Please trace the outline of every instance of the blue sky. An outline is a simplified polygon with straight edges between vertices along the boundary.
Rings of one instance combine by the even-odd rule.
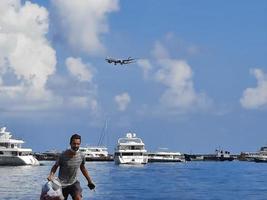
[[[14,136],[26,140],[25,146],[31,146],[35,152],[53,149],[62,150],[67,147],[70,135],[76,131],[83,136],[83,144],[96,145],[106,120],[108,120],[106,143],[112,153],[119,137],[124,136],[126,132],[133,131],[145,141],[148,151],[163,147],[182,152],[205,153],[213,152],[218,146],[235,153],[246,151],[256,151],[261,146],[267,144],[267,62],[266,58],[267,52],[267,2],[262,0],[254,1],[215,1],[209,0],[197,1],[157,0],[136,1],[102,0],[65,0],[33,1],[5,0],[0,2],[0,116],[1,126],[7,126]],[[137,58],[137,62],[126,66],[115,66],[105,62],[106,57],[125,58],[129,56]]]

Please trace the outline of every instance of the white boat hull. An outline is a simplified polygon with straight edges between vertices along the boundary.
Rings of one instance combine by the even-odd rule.
[[[148,162],[148,157],[146,156],[115,156],[114,158],[115,164],[133,164],[131,165],[140,164],[147,164]]]
[[[156,157],[152,157],[154,158],[150,158],[149,157],[148,162],[183,162],[185,161],[179,158],[166,158]]]
[[[40,165],[39,161],[34,157],[32,155],[28,155],[26,156],[0,156],[0,165],[11,166],[30,165]]]

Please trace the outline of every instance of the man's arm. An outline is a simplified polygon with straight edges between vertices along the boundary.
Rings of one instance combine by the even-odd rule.
[[[94,189],[95,187],[95,186],[89,174],[89,173],[84,164],[81,164],[80,167],[80,169],[82,173],[87,180],[88,181],[88,185],[90,189]]]
[[[54,174],[55,174],[59,165],[58,166],[58,162],[56,162],[51,169],[50,173],[47,179],[50,181],[54,178]]]

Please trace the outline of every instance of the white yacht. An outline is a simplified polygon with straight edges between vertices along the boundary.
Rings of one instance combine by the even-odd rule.
[[[134,133],[127,133],[125,138],[120,138],[118,141],[117,147],[116,147],[114,155],[114,160],[116,164],[145,164],[148,162],[148,158],[146,148],[145,150],[145,145],[141,139],[136,137],[136,134]]]
[[[166,150],[168,149],[162,148],[159,151],[155,152],[152,153],[152,152],[148,154],[148,162],[185,162],[185,160],[184,155],[179,152],[171,152]]]
[[[39,165],[39,163],[37,159],[31,155],[32,151],[32,149],[27,148],[23,148],[21,147],[24,142],[25,141],[21,140],[11,139],[12,136],[11,133],[6,131],[6,127],[2,127],[0,130],[0,165]]]
[[[248,161],[263,162],[267,162],[267,146],[262,146],[264,147],[261,147],[259,151],[255,152],[241,152],[240,157],[239,155],[239,160],[244,161]]]
[[[266,163],[267,161],[267,146],[263,146],[265,147],[261,147],[256,157],[254,157],[254,161],[257,162],[262,162]]]
[[[113,157],[108,154],[108,149],[106,147],[100,146],[88,146],[86,147],[80,147],[79,150],[80,151],[85,154],[85,157],[86,161],[111,161]]]

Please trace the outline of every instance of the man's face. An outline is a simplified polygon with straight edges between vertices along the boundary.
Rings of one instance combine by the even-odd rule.
[[[81,143],[80,139],[73,139],[70,145],[71,145],[71,149],[74,151],[78,151],[79,148]]]

